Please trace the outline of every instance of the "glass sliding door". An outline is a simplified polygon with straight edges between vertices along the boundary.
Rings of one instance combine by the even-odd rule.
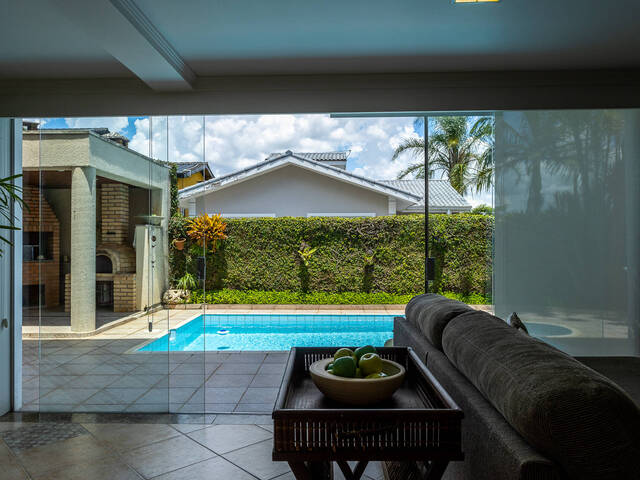
[[[514,310],[528,324],[531,332],[572,355],[637,355],[640,351],[638,332],[640,319],[639,294],[640,240],[640,110],[535,111],[510,111],[497,114],[495,159],[496,183],[495,305],[497,315],[504,318]]]
[[[125,128],[115,118],[53,120],[44,125],[35,125],[23,133],[25,193],[29,214],[24,223],[23,276],[23,300],[25,315],[25,342],[31,342],[28,351],[37,348],[39,359],[39,381],[37,397],[31,404],[33,410],[58,412],[168,412],[168,349],[149,352],[140,351],[140,347],[168,329],[167,317],[156,312],[161,304],[165,255],[162,245],[166,240],[166,217],[164,205],[169,187],[169,171],[166,165],[153,159],[151,148],[143,152],[139,140],[135,150],[130,147]],[[140,124],[136,131],[151,139],[151,125]],[[50,124],[61,126],[57,128],[46,128]],[[78,128],[68,129],[70,123]]]

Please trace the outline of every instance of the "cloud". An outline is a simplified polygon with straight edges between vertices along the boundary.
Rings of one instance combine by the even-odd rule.
[[[271,152],[283,152],[289,149],[302,152],[351,150],[347,168],[355,173],[373,178],[393,178],[411,162],[412,158],[402,158],[395,162],[390,161],[394,149],[404,137],[414,136],[413,127],[413,118],[375,118],[333,119],[326,115],[270,115],[248,116],[206,116],[204,148],[206,159],[217,176],[263,161]],[[172,161],[200,161],[203,157],[203,138],[202,117],[169,117],[168,141],[167,145],[167,117],[135,120],[135,131],[130,146],[142,153],[149,154],[150,122],[153,130],[153,156],[164,160],[168,158]]]
[[[76,118],[65,118],[65,121],[69,128],[99,128],[104,127],[109,128],[110,131],[115,132],[120,132],[127,128],[129,120],[128,117],[78,117]]]
[[[131,139],[130,148],[159,159],[181,162],[188,161],[201,161],[204,154],[214,174],[218,176],[253,165],[264,160],[271,153],[289,150],[301,152],[351,150],[346,169],[358,175],[374,179],[393,179],[410,164],[416,161],[411,155],[405,154],[395,161],[391,161],[394,149],[406,138],[419,137],[413,128],[414,117],[364,118],[332,118],[328,115],[313,114],[309,115],[254,115],[232,116],[206,116],[203,141],[203,116],[191,116],[157,117],[138,119],[134,121],[135,133]]]

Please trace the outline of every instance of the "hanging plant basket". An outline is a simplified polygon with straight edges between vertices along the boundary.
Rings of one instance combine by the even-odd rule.
[[[185,244],[186,240],[185,238],[179,238],[173,240],[173,244],[176,249],[180,251],[184,249]]]

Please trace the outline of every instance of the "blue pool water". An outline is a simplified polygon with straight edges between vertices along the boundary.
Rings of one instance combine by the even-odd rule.
[[[210,314],[201,316],[140,348],[139,351],[192,351],[259,350],[288,350],[292,347],[335,346],[371,344],[375,346],[383,346],[386,341],[393,337],[393,315],[335,315],[289,314],[285,315],[269,314],[244,315],[240,314],[221,315]]]

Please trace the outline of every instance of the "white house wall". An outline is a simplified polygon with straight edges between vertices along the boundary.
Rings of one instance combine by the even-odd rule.
[[[296,216],[305,217],[309,214],[329,212],[339,214],[348,214],[360,212],[374,213],[376,216],[388,214],[389,205],[387,196],[320,175],[295,166],[287,166],[215,192],[209,193],[197,199],[196,205],[198,212],[233,214],[276,214],[276,216]]]

